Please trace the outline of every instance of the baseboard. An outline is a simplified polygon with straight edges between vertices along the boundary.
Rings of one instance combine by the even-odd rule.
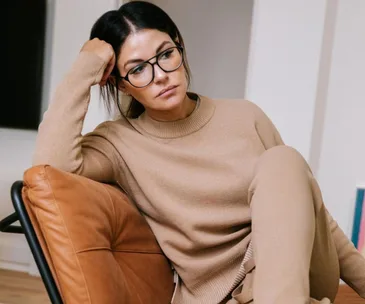
[[[24,236],[25,235],[17,235],[1,233],[0,236],[0,268],[5,269],[17,271],[28,272],[32,258],[31,252]]]

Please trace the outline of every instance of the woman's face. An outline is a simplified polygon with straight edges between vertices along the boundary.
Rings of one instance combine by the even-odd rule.
[[[127,81],[123,81],[122,90],[126,93],[131,95],[142,104],[143,104],[147,111],[155,112],[156,111],[171,111],[181,106],[186,96],[187,88],[187,81],[185,75],[185,70],[182,64],[178,69],[172,72],[166,72],[160,68],[157,64],[153,65],[154,71],[154,79],[150,84],[142,88],[137,88],[133,86]],[[132,81],[137,82],[144,79],[148,79],[147,69],[151,70],[151,66],[139,64],[176,45],[168,34],[157,30],[147,29],[130,34],[121,48],[120,54],[117,60],[117,66],[121,76],[125,77],[130,69],[129,78]],[[159,60],[160,64],[164,67],[164,65],[169,66],[172,56],[181,56],[175,48],[174,53],[167,52],[162,55]],[[156,57],[149,62],[156,63]],[[163,93],[164,89],[168,91]]]

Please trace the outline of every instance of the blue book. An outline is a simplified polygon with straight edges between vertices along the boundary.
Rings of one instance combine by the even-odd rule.
[[[359,243],[360,239],[359,240],[361,225],[361,221],[363,214],[363,207],[365,195],[365,189],[359,188],[358,187],[356,194],[355,209],[354,214],[354,218],[352,232],[352,241],[356,248],[358,248]]]

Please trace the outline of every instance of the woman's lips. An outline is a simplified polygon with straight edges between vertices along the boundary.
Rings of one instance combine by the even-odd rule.
[[[168,87],[160,91],[160,92],[156,97],[156,98],[159,97],[166,95],[168,95],[168,94],[173,92],[171,91],[178,87],[177,85],[172,85]]]

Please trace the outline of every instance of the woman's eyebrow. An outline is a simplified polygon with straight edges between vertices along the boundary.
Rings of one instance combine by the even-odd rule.
[[[158,54],[163,48],[166,44],[172,44],[171,41],[165,41],[160,44],[160,45],[156,50],[156,54]]]
[[[131,59],[127,61],[124,65],[124,69],[125,69],[127,65],[133,63],[138,63],[146,61],[142,59]],[[172,44],[172,42],[170,41],[165,41],[160,44],[160,45],[156,50],[156,54],[157,54],[162,50],[164,46],[168,44]]]

